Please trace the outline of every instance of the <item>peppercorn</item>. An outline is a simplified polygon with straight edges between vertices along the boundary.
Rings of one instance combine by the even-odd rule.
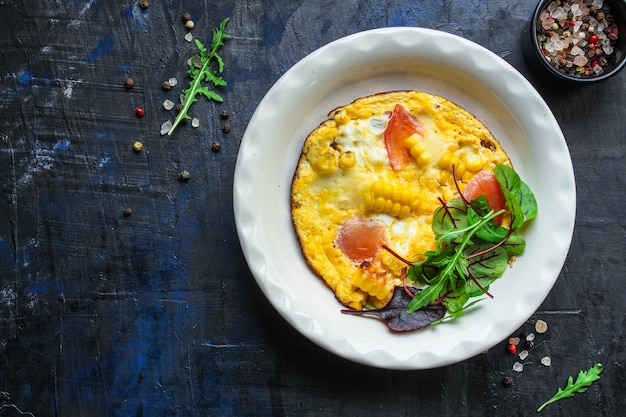
[[[132,78],[128,77],[125,81],[125,87],[129,89],[133,87],[134,85],[134,80]]]
[[[133,210],[130,208],[125,208],[123,211],[124,218],[125,217],[130,217],[132,214]]]
[[[149,6],[149,2],[146,0],[140,0],[139,6],[140,4],[141,9],[147,9]]]
[[[135,113],[137,117],[143,117],[145,115],[145,111],[141,108],[140,107],[136,107],[135,109]]]
[[[169,80],[167,80],[163,82],[162,87],[165,90],[170,90],[171,88],[171,82],[170,84]]]
[[[182,111],[183,107],[184,106],[180,103],[179,102],[176,106],[176,110],[179,114]]]
[[[143,147],[142,143],[138,141],[137,141],[133,143],[133,150],[138,153],[142,151]]]
[[[184,13],[183,12],[182,17],[183,22],[186,22],[191,20],[191,15],[188,13]]]
[[[231,127],[229,123],[224,123],[223,127],[222,129],[224,133],[229,133],[231,129]]]
[[[508,376],[506,376],[503,380],[503,385],[506,387],[510,387],[513,385],[514,381],[512,377]]]
[[[509,344],[507,347],[507,350],[513,355],[515,355],[517,352],[517,346],[513,344]]]
[[[216,141],[214,141],[211,146],[212,151],[216,153],[218,153],[221,149],[221,143]]]
[[[222,110],[220,114],[220,118],[224,120],[228,118],[229,116],[229,111],[227,110]]]
[[[194,22],[191,20],[190,20],[185,23],[185,27],[190,30],[195,26]]]
[[[179,178],[182,181],[188,181],[190,178],[190,173],[186,170],[185,170],[181,172],[180,171]]]

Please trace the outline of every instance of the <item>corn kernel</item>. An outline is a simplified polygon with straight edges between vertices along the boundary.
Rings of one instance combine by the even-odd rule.
[[[407,148],[412,148],[417,145],[421,143],[420,142],[418,138],[415,134],[413,134],[406,139],[404,143]]]
[[[451,169],[453,165],[456,167],[458,167],[459,163],[459,156],[456,154],[451,154],[450,163],[449,168]]]
[[[385,201],[385,199],[381,197],[377,197],[375,200],[374,209],[374,211],[378,212],[382,212],[385,206],[386,199]]]
[[[361,290],[378,299],[381,300],[387,297],[393,288],[392,284],[388,283],[385,276],[379,273],[377,273],[366,268],[359,268],[352,276],[352,284]]]
[[[397,216],[399,219],[403,219],[409,216],[411,212],[411,208],[407,205],[402,205],[400,211]]]
[[[364,208],[369,211],[373,211],[379,213],[385,213],[398,218],[409,217],[414,206],[418,207],[419,203],[418,194],[409,190],[397,187],[383,181],[375,181],[370,185],[369,189],[364,196]]]
[[[317,170],[323,173],[328,173],[332,171],[336,166],[336,161],[335,156],[330,153],[325,153],[318,158],[315,163]]]
[[[475,175],[474,173],[468,170],[462,175],[461,180],[466,183],[470,181]]]
[[[373,193],[367,193],[365,199],[365,209],[368,210],[368,211],[373,209],[374,208],[375,200],[373,196]]]
[[[386,199],[385,202],[383,209],[381,211],[384,213],[390,213],[394,204],[393,200],[389,199]]]
[[[409,205],[411,202],[412,195],[409,191],[405,189],[406,190],[402,190],[399,200],[402,205]]]
[[[356,156],[353,151],[348,151],[343,153],[342,153],[339,158],[339,163],[340,167],[345,168],[351,168],[355,166],[356,164]]]
[[[457,178],[460,178],[465,174],[466,170],[466,162],[464,161],[460,161],[456,166],[455,170]]]
[[[479,155],[473,154],[468,157],[466,161],[466,169],[474,173],[479,171],[484,167],[485,163],[484,159]]]
[[[423,151],[419,156],[417,159],[418,164],[423,167],[429,164],[430,163],[432,158],[430,152],[427,151]]]
[[[444,152],[443,152],[438,163],[438,166],[443,169],[447,169],[450,166],[452,154],[450,152],[446,151]]]
[[[382,192],[385,184],[384,183],[380,181],[376,181],[370,185],[370,190],[375,196],[380,195],[382,195]]]
[[[402,207],[400,203],[396,202],[395,204],[394,202],[389,212],[390,215],[396,217],[394,216],[398,216],[400,212]]]
[[[384,183],[382,188],[381,195],[383,198],[387,199],[391,198],[393,192],[393,188],[390,184],[386,183]]]

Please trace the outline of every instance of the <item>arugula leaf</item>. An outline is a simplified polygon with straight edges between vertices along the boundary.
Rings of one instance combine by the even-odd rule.
[[[190,66],[188,73],[191,79],[189,87],[183,91],[184,96],[183,101],[183,107],[177,116],[167,134],[170,136],[183,119],[191,119],[187,112],[192,104],[197,101],[197,95],[203,95],[209,100],[213,100],[219,102],[223,102],[223,98],[216,92],[201,84],[203,81],[212,83],[215,87],[227,85],[226,81],[216,74],[223,72],[224,64],[222,59],[218,53],[219,49],[230,36],[225,33],[225,27],[230,18],[225,18],[221,23],[218,29],[214,29],[210,53],[207,49],[200,41],[196,39],[195,43],[200,53],[200,55],[191,60]],[[217,71],[213,70],[211,66],[213,58],[217,61],[218,67]]]
[[[561,399],[573,397],[575,393],[584,393],[591,384],[600,378],[599,374],[603,371],[603,366],[600,362],[585,372],[580,370],[575,382],[571,376],[569,376],[567,385],[564,389],[558,388],[556,394],[537,409],[537,412],[541,412],[547,405],[555,402]]]

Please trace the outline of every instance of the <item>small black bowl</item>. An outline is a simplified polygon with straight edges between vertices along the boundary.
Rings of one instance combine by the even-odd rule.
[[[626,0],[604,0],[604,5],[608,5],[618,27],[618,38],[614,48],[615,57],[609,67],[601,75],[582,77],[584,76],[574,76],[563,72],[550,64],[543,55],[540,48],[537,31],[538,23],[542,10],[555,0],[541,0],[537,6],[533,14],[529,25],[524,29],[522,43],[522,51],[527,64],[536,72],[540,74],[550,74],[559,80],[570,83],[583,84],[588,84],[600,82],[608,79],[614,76],[622,70],[626,65]]]

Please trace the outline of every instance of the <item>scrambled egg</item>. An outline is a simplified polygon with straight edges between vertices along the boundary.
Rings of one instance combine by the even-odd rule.
[[[510,164],[509,158],[487,128],[470,113],[444,98],[417,91],[395,91],[361,98],[346,106],[333,110],[325,121],[306,138],[293,180],[291,192],[291,205],[293,222],[306,262],[328,285],[341,303],[359,310],[366,304],[381,308],[390,300],[394,287],[403,285],[405,263],[383,248],[383,244],[408,261],[413,262],[424,252],[435,248],[436,242],[431,227],[433,211],[441,204],[439,199],[447,201],[458,196],[452,173],[454,164],[460,190],[480,170],[492,170],[496,164]],[[421,130],[407,137],[403,145],[409,158],[404,166],[392,168],[393,156],[386,144],[385,134],[394,110],[399,103],[421,126]]]

